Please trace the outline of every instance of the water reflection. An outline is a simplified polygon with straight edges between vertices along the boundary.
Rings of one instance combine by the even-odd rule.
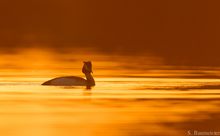
[[[87,99],[89,97],[90,99],[92,95],[92,91],[87,89],[83,91],[83,97],[84,95]]]

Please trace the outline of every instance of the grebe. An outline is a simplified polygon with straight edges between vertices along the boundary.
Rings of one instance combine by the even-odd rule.
[[[80,77],[72,76],[68,76],[55,78],[47,81],[42,84],[42,85],[55,86],[87,86],[87,88],[90,88],[91,86],[95,86],[95,81],[91,73],[93,73],[92,69],[92,65],[91,61],[86,61],[88,62],[84,62],[84,64],[82,68],[82,72],[85,74],[86,78],[86,79]]]

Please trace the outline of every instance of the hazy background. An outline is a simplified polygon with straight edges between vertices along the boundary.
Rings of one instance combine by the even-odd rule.
[[[30,47],[34,47],[43,49],[46,48],[53,52],[69,51],[72,53],[79,48],[90,48],[99,53],[109,55],[121,55],[132,56],[136,55],[147,56],[152,55],[161,58],[165,64],[172,65],[199,66],[220,66],[219,54],[220,44],[220,9],[219,7],[220,1],[216,0],[184,0],[180,1],[172,0],[155,0],[153,1],[147,0],[72,0],[11,0],[2,0],[0,3],[0,41],[1,53],[15,54],[18,49]]]

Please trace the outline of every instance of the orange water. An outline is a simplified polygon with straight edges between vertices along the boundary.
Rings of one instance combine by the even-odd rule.
[[[27,53],[12,55],[3,55],[1,62],[0,76],[0,131],[2,136],[105,136],[131,136],[162,135],[160,136],[172,135],[183,136],[195,130],[200,131],[220,131],[220,79],[216,78],[209,78],[208,74],[218,74],[218,70],[194,70],[190,69],[178,70],[155,64],[142,64],[142,62],[137,62],[125,63],[128,59],[121,57],[116,61],[111,61],[111,57],[99,56],[94,57],[94,74],[96,82],[96,86],[90,90],[86,90],[85,87],[49,87],[39,85],[43,82],[53,77],[67,75],[76,75],[81,76],[81,59],[69,60],[69,56],[56,61],[41,51],[32,50]],[[39,55],[32,55],[31,51]]]

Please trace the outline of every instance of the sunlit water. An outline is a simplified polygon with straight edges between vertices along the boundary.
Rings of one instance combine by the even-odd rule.
[[[37,77],[33,78],[27,77],[9,77],[1,78],[0,89],[0,125],[1,135],[20,136],[68,136],[72,135],[85,136],[127,136],[160,135],[188,135],[188,130],[213,131],[219,131],[220,111],[220,86],[220,79],[191,79],[167,78],[119,77],[110,78],[96,77],[96,87],[86,91],[85,87],[53,87],[41,86],[40,84],[49,78],[41,78]]]
[[[211,131],[220,132],[220,81],[218,68],[210,70],[206,68],[188,69],[186,68],[179,70],[169,66],[159,65],[155,64],[156,59],[143,57],[135,57],[135,61],[130,61],[134,58],[127,56],[91,56],[86,52],[87,56],[78,56],[75,53],[51,54],[47,51],[35,49],[28,49],[16,54],[2,54],[0,61],[0,131],[1,136],[99,136],[134,136],[159,135],[164,136],[171,135],[184,136],[195,131]],[[83,76],[81,73],[82,61],[89,59],[93,60],[94,74],[96,82],[96,86],[89,91],[84,87],[56,87],[40,86],[43,82],[54,77],[72,75]]]

